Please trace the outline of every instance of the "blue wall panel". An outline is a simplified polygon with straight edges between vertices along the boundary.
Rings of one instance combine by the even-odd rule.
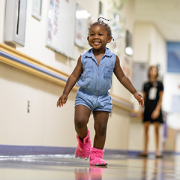
[[[178,42],[167,42],[167,71],[173,73],[180,73],[180,43]]]

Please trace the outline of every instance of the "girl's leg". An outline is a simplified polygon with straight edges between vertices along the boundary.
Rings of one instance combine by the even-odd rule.
[[[91,111],[90,109],[83,105],[77,105],[75,108],[75,120],[74,118],[75,128],[77,133],[76,137],[77,137],[78,144],[75,153],[75,157],[83,158],[87,160],[89,158],[91,146],[90,132],[89,131],[87,128],[87,124],[89,120],[89,118]]]
[[[149,138],[148,134],[150,122],[145,122],[144,125],[144,150],[142,154],[146,155],[148,152],[148,144]]]
[[[109,116],[109,112],[99,111],[95,111],[93,115],[94,115],[94,119],[95,121],[94,125],[95,131],[94,145],[90,152],[90,165],[103,166],[101,165],[105,166],[109,163],[103,160],[103,158],[104,150],[103,150],[106,138],[107,123],[108,121]]]
[[[91,110],[87,107],[83,105],[77,105],[75,108],[75,117],[74,121],[75,125],[75,129],[80,139],[83,140],[84,136],[85,138],[87,134],[87,123],[89,122],[89,118],[91,113]]]
[[[155,137],[156,151],[156,156],[160,156],[161,155],[159,151],[159,133],[160,123],[154,123],[155,131]]]
[[[101,149],[101,151],[104,147],[106,138],[106,133],[108,120],[109,116],[109,112],[101,111],[96,111],[93,113],[94,117],[94,121],[95,121],[94,125],[95,133],[94,144],[94,148]]]

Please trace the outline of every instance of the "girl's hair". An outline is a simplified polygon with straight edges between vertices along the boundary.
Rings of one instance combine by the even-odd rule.
[[[150,66],[148,72],[148,77],[150,80],[150,70],[151,72],[152,68],[156,68],[157,72],[156,78],[158,78],[159,75],[158,68],[157,66]]]
[[[97,21],[97,22],[94,23],[90,25],[90,27],[88,29],[88,33],[89,33],[91,28],[96,25],[100,25],[105,27],[108,34],[108,37],[112,37],[112,32],[110,26],[102,21],[100,21],[101,18],[107,20],[105,21],[110,21],[102,17],[99,17]]]

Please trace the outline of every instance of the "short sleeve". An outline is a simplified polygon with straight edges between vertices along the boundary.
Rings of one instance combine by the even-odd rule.
[[[158,87],[159,91],[164,91],[164,86],[162,82],[159,82],[159,89]]]
[[[85,53],[83,54],[81,54],[81,59],[82,65],[84,63]]]

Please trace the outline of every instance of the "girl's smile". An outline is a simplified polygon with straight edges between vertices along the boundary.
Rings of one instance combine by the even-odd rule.
[[[90,46],[97,50],[100,49],[105,49],[106,45],[106,44],[110,42],[112,38],[110,37],[108,37],[108,35],[107,31],[105,27],[100,25],[96,25],[94,26],[90,29],[90,30],[88,38],[87,37]]]

